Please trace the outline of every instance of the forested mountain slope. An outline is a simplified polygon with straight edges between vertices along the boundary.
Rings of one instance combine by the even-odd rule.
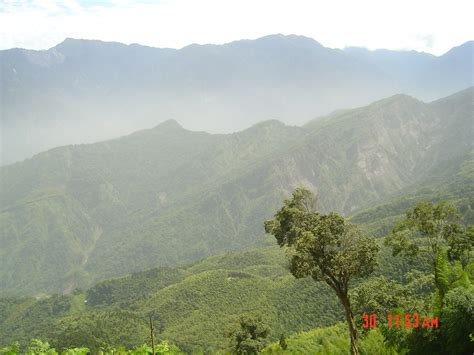
[[[319,193],[321,208],[349,214],[425,181],[448,181],[461,171],[472,178],[472,136],[473,88],[428,104],[404,95],[397,95],[358,109],[342,111],[300,127],[289,127],[277,121],[267,121],[235,134],[211,134],[185,130],[173,120],[119,139],[93,144],[61,147],[39,154],[33,158],[0,169],[0,244],[0,289],[3,294],[34,294],[44,292],[67,291],[107,278],[153,267],[175,265],[224,251],[245,248],[262,242],[262,221],[272,215],[277,205],[297,185],[306,185]]]
[[[290,333],[331,324],[340,319],[342,315],[336,300],[326,286],[308,279],[296,280],[288,272],[284,254],[278,247],[267,247],[239,253],[229,253],[209,258],[195,264],[180,268],[155,269],[125,277],[102,282],[85,292],[77,291],[69,296],[54,296],[39,300],[28,298],[0,298],[0,347],[16,340],[25,345],[33,337],[44,339],[57,348],[76,346],[86,346],[96,351],[100,345],[123,345],[129,348],[145,343],[149,335],[147,327],[148,317],[151,312],[155,315],[155,324],[157,328],[157,338],[170,340],[188,352],[224,350],[229,346],[228,333],[233,331],[241,313],[263,313],[275,332]]]
[[[271,330],[269,341],[276,341],[282,333],[286,336],[319,327],[326,327],[344,319],[342,309],[336,297],[328,286],[322,282],[315,282],[311,278],[297,279],[291,275],[285,251],[276,246],[273,238],[265,239],[265,246],[244,251],[226,253],[209,257],[195,263],[175,268],[156,268],[126,276],[103,281],[86,290],[75,289],[70,295],[51,295],[37,299],[30,297],[0,297],[0,347],[18,340],[24,348],[32,338],[39,338],[48,342],[57,349],[86,346],[93,351],[121,346],[133,348],[148,341],[149,336],[148,321],[151,313],[155,323],[157,340],[166,339],[188,353],[204,351],[213,353],[219,350],[228,350],[231,344],[230,334],[236,329],[240,317],[247,314],[260,315]],[[374,276],[383,275],[391,280],[420,286],[420,280],[410,281],[414,276],[419,277],[424,269],[423,265],[414,265],[401,258],[392,256],[379,239],[382,250]],[[344,325],[338,324],[337,336],[329,329],[321,329],[288,338],[292,350],[298,352],[306,347],[347,349],[348,338]],[[325,345],[318,340],[321,333],[329,338]],[[371,343],[382,340],[379,333]],[[382,213],[378,218],[382,220],[387,216]]]

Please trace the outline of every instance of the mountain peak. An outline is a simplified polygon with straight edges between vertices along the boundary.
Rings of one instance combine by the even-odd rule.
[[[324,47],[318,42],[312,38],[300,35],[290,34],[291,35],[277,34],[273,34],[262,37],[256,39],[254,43],[263,43],[275,45],[288,45],[300,47]]]
[[[268,35],[254,39],[246,39],[238,40],[224,44],[226,46],[234,47],[243,45],[246,46],[250,45],[250,46],[277,47],[285,46],[302,47],[309,47],[324,48],[321,44],[312,38],[294,34],[286,35],[280,33]]]
[[[472,59],[472,58],[474,54],[474,41],[468,41],[458,46],[451,48],[449,51],[441,56],[447,58],[445,57],[462,56],[467,57]]]
[[[63,40],[63,41],[59,43],[56,46],[52,47],[56,49],[65,48],[82,43],[86,41],[88,41],[87,40],[71,38],[72,37],[68,37]]]
[[[156,129],[169,131],[173,131],[184,130],[184,128],[174,119],[169,119],[159,124],[154,128]]]
[[[461,91],[459,91],[453,94],[446,97],[441,98],[434,101],[430,102],[430,104],[435,105],[440,105],[445,104],[448,102],[474,102],[474,86],[471,86]]]
[[[264,121],[263,121],[256,124],[251,127],[258,128],[264,128],[271,127],[269,128],[276,127],[285,127],[286,125],[282,122],[276,119],[269,119]]]
[[[420,103],[421,101],[412,96],[405,94],[396,94],[387,98],[377,101],[371,105],[383,105],[399,103],[405,104],[412,103]]]
[[[56,50],[62,53],[76,54],[80,51],[85,50],[95,50],[103,48],[112,49],[129,47],[127,45],[119,42],[107,41],[88,39],[78,39],[67,37],[60,43],[50,50]]]

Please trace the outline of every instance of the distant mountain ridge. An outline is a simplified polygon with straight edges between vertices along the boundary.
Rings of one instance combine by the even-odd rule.
[[[474,88],[469,89],[428,104],[406,95],[396,95],[361,108],[341,111],[299,127],[289,126],[274,120],[263,122],[240,132],[229,134],[215,134],[187,131],[175,121],[167,121],[155,127],[120,138],[93,144],[73,145],[53,149],[21,162],[0,168],[0,291],[7,293],[34,294],[39,292],[66,291],[108,278],[152,267],[174,265],[195,260],[224,251],[241,249],[262,243],[262,221],[270,217],[281,202],[296,186],[305,185],[318,192],[322,210],[336,210],[347,215],[378,202],[414,185],[447,184],[458,176],[472,181],[473,137]],[[457,197],[468,198],[465,191],[458,190]]]
[[[189,129],[213,132],[225,132],[241,130],[263,120],[277,119],[288,124],[303,124],[309,120],[337,109],[356,107],[401,92],[429,101],[473,85],[473,42],[468,42],[439,57],[418,52],[377,51],[349,48],[344,50],[327,48],[312,39],[301,36],[272,35],[253,40],[243,40],[221,45],[190,45],[179,50],[88,40],[67,39],[49,50],[39,51],[16,49],[0,51],[0,85],[2,136],[0,164],[4,165],[27,157],[46,149],[65,144],[74,144],[108,139],[140,129],[150,127],[171,118],[176,119]]]

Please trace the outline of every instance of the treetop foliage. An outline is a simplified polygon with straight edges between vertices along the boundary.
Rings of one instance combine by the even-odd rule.
[[[252,315],[242,315],[239,320],[239,329],[232,334],[233,343],[233,351],[238,354],[250,355],[259,353],[268,343],[268,337],[270,334],[270,328],[262,318],[263,317]]]
[[[443,248],[447,248],[451,259],[460,259],[464,257],[467,249],[471,247],[472,242],[465,233],[465,229],[460,222],[460,215],[453,205],[445,201],[441,201],[437,204],[431,203],[420,203],[411,209],[407,210],[405,219],[399,222],[394,228],[390,237],[386,239],[387,243],[393,250],[394,255],[401,254],[412,257],[416,255],[420,252],[428,253],[432,259],[434,265],[438,252]]]
[[[377,263],[376,259],[378,247],[371,238],[364,236],[356,226],[345,221],[345,219],[336,213],[323,214],[313,211],[316,199],[308,189],[299,188],[294,191],[292,200],[284,200],[284,206],[275,214],[275,219],[265,222],[265,229],[267,233],[273,234],[280,246],[287,246],[291,248],[289,252],[292,273],[297,277],[311,276],[316,280],[324,280],[334,288],[340,282],[345,285],[354,277],[363,277],[372,273]]]

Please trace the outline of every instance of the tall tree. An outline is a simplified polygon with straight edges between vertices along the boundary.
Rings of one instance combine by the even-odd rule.
[[[275,215],[275,219],[264,222],[266,232],[274,235],[280,247],[288,247],[290,262],[290,269],[293,275],[298,278],[310,276],[317,281],[324,281],[334,290],[344,309],[350,335],[351,345],[351,354],[358,354],[357,343],[357,330],[348,294],[350,281],[356,278],[370,275],[376,265],[376,258],[378,251],[378,246],[372,238],[363,235],[356,226],[345,221],[345,219],[336,213],[322,214],[315,211],[316,199],[313,193],[305,188],[298,188],[294,191],[291,199],[284,200],[283,206]]]
[[[268,337],[270,330],[266,323],[262,319],[262,318],[249,315],[245,315],[240,318],[239,323],[239,329],[232,334],[234,343],[233,346],[234,353],[249,355],[257,354],[268,344]]]
[[[451,260],[462,260],[469,251],[471,247],[472,243],[469,236],[460,222],[460,217],[456,209],[450,204],[444,201],[442,201],[437,204],[429,203],[421,203],[406,212],[406,218],[397,224],[390,235],[386,239],[386,244],[392,248],[394,255],[416,256],[420,253],[425,254],[430,260],[433,270],[436,265],[436,261],[438,254],[442,249],[447,250],[449,256]]]
[[[154,330],[153,319],[153,315],[151,312],[149,315],[149,316],[150,338],[152,351],[152,355],[155,355],[155,339]]]
[[[466,229],[460,222],[460,217],[455,207],[444,201],[437,203],[421,203],[406,211],[406,218],[397,224],[390,235],[385,239],[385,243],[392,248],[393,254],[414,257],[422,254],[428,259],[435,278],[435,283],[437,290],[439,307],[443,307],[443,299],[451,284],[448,276],[450,268],[448,261],[459,261],[463,268],[468,264],[473,242],[471,225]],[[461,278],[466,272],[459,274],[457,278]]]

